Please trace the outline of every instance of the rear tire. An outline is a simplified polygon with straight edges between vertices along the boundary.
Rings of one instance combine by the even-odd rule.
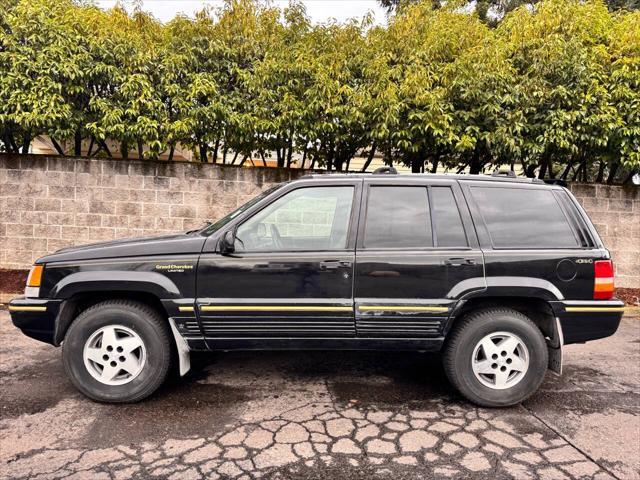
[[[475,404],[485,407],[505,407],[520,403],[536,392],[543,380],[548,366],[548,353],[545,339],[536,325],[526,316],[514,310],[506,308],[491,308],[470,313],[459,322],[450,333],[445,346],[443,357],[444,370],[450,382],[462,395]]]
[[[101,402],[120,403],[140,401],[155,392],[165,380],[171,365],[172,349],[171,336],[166,319],[162,318],[157,311],[142,303],[128,300],[111,300],[96,304],[81,313],[73,322],[66,333],[63,345],[63,361],[67,374],[76,388],[90,399]]]

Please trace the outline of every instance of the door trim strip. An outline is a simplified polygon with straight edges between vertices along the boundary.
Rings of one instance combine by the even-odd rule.
[[[368,311],[395,311],[436,312],[446,312],[450,309],[448,307],[432,306],[418,306],[396,305],[359,305],[358,310],[363,312]]]
[[[353,311],[353,308],[349,306],[302,306],[280,305],[200,305],[200,310],[205,312],[212,311],[290,311],[294,312],[301,311],[324,311],[345,312],[349,312]]]

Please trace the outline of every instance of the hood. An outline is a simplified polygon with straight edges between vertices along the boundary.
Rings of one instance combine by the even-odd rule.
[[[198,234],[188,234],[183,233],[179,234],[136,238],[123,239],[83,245],[65,248],[38,259],[37,263],[61,262],[110,258],[179,254],[200,253],[206,238]]]

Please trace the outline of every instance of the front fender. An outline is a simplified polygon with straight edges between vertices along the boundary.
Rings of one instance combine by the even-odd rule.
[[[67,299],[79,293],[94,292],[122,291],[143,292],[151,294],[160,299],[180,298],[180,292],[175,283],[165,276],[156,272],[120,271],[86,271],[71,274],[60,280],[51,290],[49,296],[56,299]]]

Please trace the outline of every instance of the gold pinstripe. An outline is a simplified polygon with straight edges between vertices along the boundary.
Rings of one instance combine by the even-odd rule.
[[[201,311],[326,311],[345,312],[352,311],[352,307],[334,306],[303,306],[263,305],[204,305],[199,307]]]
[[[565,307],[565,312],[624,312],[624,307]]]
[[[192,312],[194,311],[194,307],[192,306],[179,306],[178,309],[181,312]]]
[[[361,311],[414,311],[418,312],[422,311],[427,312],[445,312],[449,310],[449,307],[427,306],[417,306],[395,305],[362,305],[357,308]]]
[[[13,306],[9,305],[9,311],[28,311],[39,312],[43,312],[47,310],[47,307],[43,306]]]

